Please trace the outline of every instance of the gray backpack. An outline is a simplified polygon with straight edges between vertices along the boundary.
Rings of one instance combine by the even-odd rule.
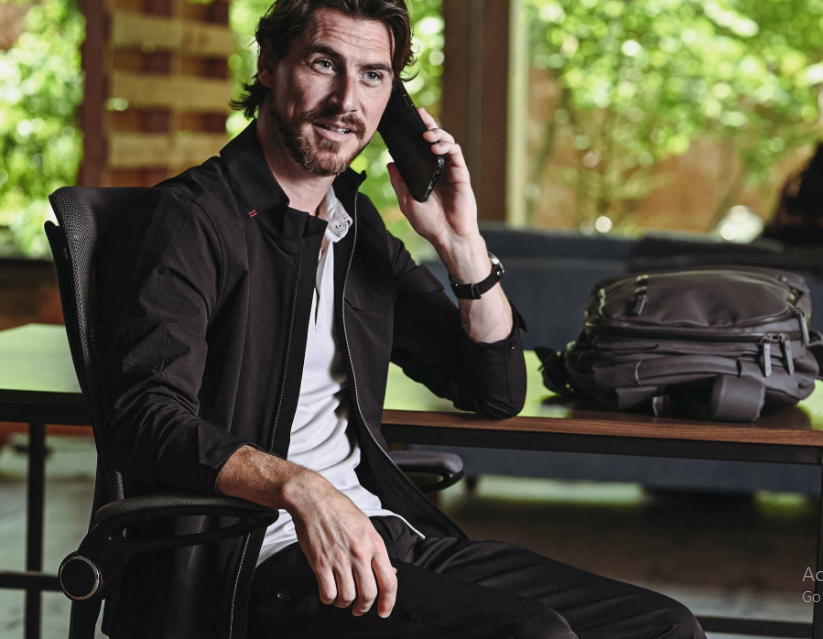
[[[773,269],[742,266],[723,266],[616,276],[598,282],[593,288],[585,314],[585,329],[561,352],[537,346],[545,387],[564,396],[589,396],[613,410],[650,410],[654,414],[723,421],[751,422],[767,407],[792,406],[812,393],[823,359],[823,335],[808,328],[811,309],[809,289],[801,275]]]

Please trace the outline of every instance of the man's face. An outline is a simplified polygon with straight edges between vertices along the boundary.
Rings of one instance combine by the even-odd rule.
[[[323,8],[315,12],[305,32],[292,41],[288,56],[275,62],[270,70],[259,67],[260,82],[272,89],[266,104],[272,123],[292,156],[306,171],[315,175],[328,176],[341,174],[367,145],[376,130],[391,93],[393,78],[391,65],[392,35],[390,28],[382,22],[356,20],[338,11]],[[347,129],[342,133],[331,129]]]

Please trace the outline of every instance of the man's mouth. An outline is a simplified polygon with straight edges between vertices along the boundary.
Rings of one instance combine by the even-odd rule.
[[[319,123],[315,123],[320,127],[324,129],[340,133],[349,133],[353,130],[346,128],[336,127]]]

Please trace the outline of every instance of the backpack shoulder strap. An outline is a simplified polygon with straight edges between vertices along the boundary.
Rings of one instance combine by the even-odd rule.
[[[823,379],[823,334],[813,329],[810,333],[810,341],[808,347],[817,362],[819,371],[816,377],[819,379]]]
[[[751,377],[740,377],[725,375],[718,375],[714,381],[706,408],[705,419],[718,421],[741,422],[748,423],[753,421],[759,417],[765,401],[765,387],[761,380]]]

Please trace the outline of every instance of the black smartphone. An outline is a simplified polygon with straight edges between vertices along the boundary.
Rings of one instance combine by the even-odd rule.
[[[443,169],[445,162],[443,157],[432,152],[430,143],[422,137],[427,128],[401,81],[396,81],[389,101],[381,119],[378,129],[400,173],[412,196],[418,201],[423,202],[427,200]]]

